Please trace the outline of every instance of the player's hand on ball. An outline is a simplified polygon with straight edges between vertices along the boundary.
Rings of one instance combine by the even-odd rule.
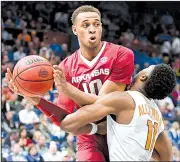
[[[53,66],[54,70],[54,81],[56,86],[58,90],[58,91],[65,92],[67,91],[67,82],[63,72],[62,69],[61,69],[56,65]]]
[[[7,83],[9,88],[15,93],[21,96],[23,96],[23,95],[19,93],[18,89],[15,85],[13,80],[13,76],[9,68],[7,68],[7,71],[5,75],[6,80],[6,84]]]

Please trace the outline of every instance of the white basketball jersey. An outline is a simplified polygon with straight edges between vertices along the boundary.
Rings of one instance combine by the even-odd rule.
[[[164,126],[161,113],[159,109],[153,100],[150,100],[144,96],[144,95],[137,91],[127,91],[128,94],[134,99],[135,105],[135,109],[134,114],[132,120],[129,125],[128,123],[127,125],[122,124],[118,124],[109,114],[107,117],[107,140],[108,144],[109,154],[110,161],[149,161],[152,155],[152,152],[157,138],[160,133],[164,130]]]

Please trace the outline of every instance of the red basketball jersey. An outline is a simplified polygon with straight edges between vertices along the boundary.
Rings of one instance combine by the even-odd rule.
[[[98,93],[105,81],[108,80],[115,82],[120,82],[126,84],[130,84],[132,75],[134,71],[134,56],[133,52],[129,49],[125,47],[117,45],[107,42],[103,42],[103,46],[101,50],[97,56],[91,61],[86,60],[81,54],[79,49],[73,54],[61,62],[60,67],[64,72],[66,78],[68,82],[82,91],[98,95]],[[75,106],[78,110],[78,108],[74,102],[66,96],[59,94],[57,105],[63,108],[70,113],[73,113]],[[82,142],[87,141],[92,144],[94,140],[93,136],[86,135],[78,136],[78,142]]]

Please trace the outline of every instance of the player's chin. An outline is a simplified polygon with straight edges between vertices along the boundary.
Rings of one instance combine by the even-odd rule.
[[[96,41],[88,41],[88,45],[90,48],[94,48],[97,47],[98,43],[99,43],[98,40],[94,40]]]

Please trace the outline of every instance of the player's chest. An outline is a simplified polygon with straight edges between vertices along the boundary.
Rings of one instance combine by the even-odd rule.
[[[79,84],[85,82],[89,82],[96,79],[99,79],[104,83],[110,75],[113,68],[113,60],[111,59],[107,60],[109,59],[106,57],[104,57],[97,62],[97,63],[92,66],[89,66],[85,64],[80,64],[76,66],[73,67],[71,71],[71,83],[74,84]]]

